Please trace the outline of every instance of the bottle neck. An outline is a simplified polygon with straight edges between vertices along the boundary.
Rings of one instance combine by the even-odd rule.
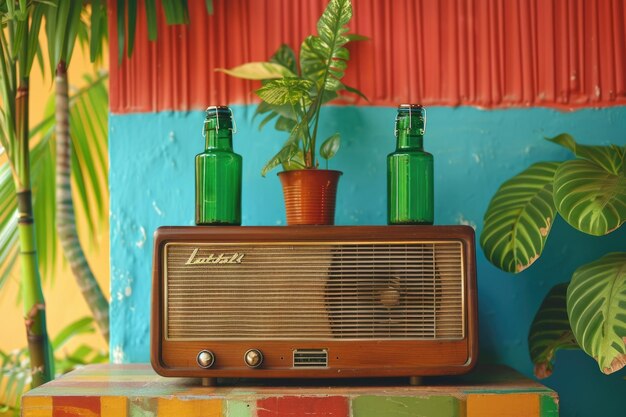
[[[420,119],[417,115],[410,117],[399,117],[396,122],[397,149],[408,149],[423,150],[424,119]]]
[[[218,118],[212,118],[205,121],[204,131],[205,135],[205,146],[206,150],[213,149],[227,150],[232,151],[232,123],[230,119],[220,118],[218,123]]]
[[[399,131],[397,135],[397,149],[410,149],[423,150],[423,135],[418,134],[414,132],[404,131]]]

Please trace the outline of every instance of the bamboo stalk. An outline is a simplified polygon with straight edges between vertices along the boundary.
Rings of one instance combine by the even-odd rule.
[[[109,308],[108,303],[87,261],[79,239],[76,227],[70,177],[71,173],[71,144],[69,128],[69,103],[67,70],[64,60],[57,64],[55,82],[56,106],[55,110],[56,124],[55,129],[56,141],[56,225],[59,238],[65,256],[69,263],[77,283],[105,340],[109,341]]]
[[[24,314],[32,377],[31,387],[36,387],[54,378],[54,366],[52,352],[47,332],[45,306],[37,260],[31,190],[30,159],[28,128],[29,78],[22,63],[27,59],[27,42],[28,36],[24,36],[19,54],[20,70],[19,79],[20,83],[15,100],[15,123],[17,142],[16,167],[17,175],[16,182],[18,205],[18,231],[19,235],[22,285],[22,295]]]

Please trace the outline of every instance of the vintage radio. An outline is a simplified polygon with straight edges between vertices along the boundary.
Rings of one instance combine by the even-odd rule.
[[[464,226],[401,226],[291,227],[161,227],[155,234],[152,304],[151,360],[154,368],[160,375],[210,378],[223,377],[299,377],[420,376],[464,373],[472,368],[478,358],[474,230]]]

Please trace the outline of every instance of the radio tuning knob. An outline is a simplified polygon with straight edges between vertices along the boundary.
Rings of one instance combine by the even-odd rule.
[[[263,360],[263,356],[260,350],[256,349],[249,349],[244,355],[244,360],[247,366],[253,368],[259,367],[262,364]]]
[[[209,368],[213,365],[215,360],[215,356],[211,351],[207,350],[201,350],[198,354],[196,359],[199,366],[203,368]]]

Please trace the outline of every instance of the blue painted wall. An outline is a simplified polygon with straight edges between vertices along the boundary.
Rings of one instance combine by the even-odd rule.
[[[203,112],[171,113],[116,115],[110,116],[111,266],[111,359],[116,362],[145,362],[149,360],[149,325],[152,233],[160,225],[192,225],[194,217],[194,157],[203,147],[201,132]],[[536,161],[567,159],[569,152],[541,138],[567,131],[581,142],[591,144],[626,143],[626,106],[598,110],[590,109],[566,113],[541,108],[484,111],[472,108],[429,108],[425,146],[435,157],[436,224],[471,224],[480,233],[483,215],[492,195],[503,181]],[[530,376],[532,372],[526,341],[529,325],[543,297],[554,284],[566,281],[577,267],[609,251],[626,250],[626,227],[602,239],[587,236],[570,228],[562,221],[557,221],[542,257],[533,267],[519,275],[507,275],[489,264],[479,250],[477,255],[479,299],[481,361],[507,364]],[[364,224],[386,224],[385,156],[394,149],[393,128],[395,109],[383,107],[328,107],[323,110],[321,138],[338,130],[342,135],[342,148],[329,167],[344,171],[339,187],[336,223],[341,225]],[[260,133],[252,119],[255,107],[233,106],[238,128],[233,146],[244,157],[243,225],[284,225],[284,211],[280,186],[274,171],[263,179],[259,173],[265,161],[279,149],[284,136],[267,127]],[[580,352],[565,352],[558,356],[555,374],[542,382],[559,391],[563,416],[624,416],[620,398],[626,388],[625,372],[610,376],[602,375],[594,361]]]

